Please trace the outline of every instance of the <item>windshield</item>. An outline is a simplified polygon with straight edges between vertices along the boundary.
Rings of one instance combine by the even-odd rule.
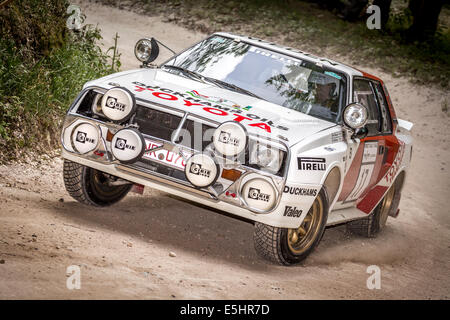
[[[172,65],[200,75],[206,79],[215,80],[232,85],[225,88],[245,93],[247,92],[278,105],[333,122],[337,122],[339,113],[345,98],[345,76],[339,73],[296,58],[221,36],[212,36],[182,53],[169,61],[165,65]],[[167,70],[173,72],[183,73],[180,69],[172,68]]]

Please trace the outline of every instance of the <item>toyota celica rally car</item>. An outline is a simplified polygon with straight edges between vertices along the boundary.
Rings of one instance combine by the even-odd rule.
[[[254,223],[254,245],[258,254],[274,262],[285,265],[295,264],[306,258],[318,244],[326,226],[345,223],[351,231],[370,237],[374,236],[385,226],[388,215],[396,218],[402,189],[412,153],[411,123],[397,118],[386,87],[379,78],[337,62],[257,39],[224,33],[216,33],[157,66],[153,64],[163,44],[154,38],[138,40],[135,47],[136,57],[143,63],[140,69],[120,72],[86,83],[66,115],[61,135],[65,186],[70,196],[83,203],[96,206],[108,206],[122,199],[133,188],[152,187]]]

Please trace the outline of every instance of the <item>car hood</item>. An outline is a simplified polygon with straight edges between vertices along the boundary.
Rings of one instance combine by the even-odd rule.
[[[337,124],[323,120],[247,95],[221,88],[209,83],[193,80],[159,69],[141,69],[127,71],[114,74],[86,83],[84,87],[96,86],[108,89],[117,86],[124,87],[133,92],[137,100],[143,100],[160,104],[196,115],[207,119],[218,124],[233,120],[242,123],[249,133],[263,136],[282,141],[288,145],[292,145],[318,132],[332,127]]]

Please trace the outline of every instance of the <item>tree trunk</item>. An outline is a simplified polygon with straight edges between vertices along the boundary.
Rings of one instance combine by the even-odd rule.
[[[409,40],[415,40],[424,41],[433,37],[437,29],[439,15],[445,0],[435,0],[431,1],[423,0],[410,0],[409,4],[409,8],[413,16],[413,22],[412,26],[408,29],[408,36]]]
[[[342,13],[343,16],[345,20],[350,21],[355,21],[359,19],[362,16],[364,8],[368,5],[368,0],[350,0],[348,4],[343,8]]]

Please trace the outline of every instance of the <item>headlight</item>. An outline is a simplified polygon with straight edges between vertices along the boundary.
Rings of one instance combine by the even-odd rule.
[[[228,157],[237,155],[244,151],[246,147],[247,143],[247,133],[244,127],[237,122],[231,121],[222,124],[214,131],[213,138],[213,142],[215,149],[223,155]]]
[[[102,101],[103,94],[99,93],[96,93],[91,106],[91,111],[95,114],[102,116],[104,116],[103,112],[102,111],[101,101]]]
[[[363,128],[362,127],[367,123],[368,119],[368,112],[366,107],[358,103],[354,103],[347,105],[344,109],[343,116],[343,120],[346,125],[353,129]]]
[[[284,158],[284,152],[277,148],[270,145],[263,144],[255,141],[256,142],[251,143],[250,148],[249,161],[250,165],[256,165],[262,169],[271,173],[274,174],[278,173],[282,165]]]
[[[110,89],[103,95],[101,102],[101,110],[106,117],[111,120],[117,122],[122,122],[128,120],[132,115],[135,112],[136,106],[134,95],[131,92],[124,88],[118,87]]]

